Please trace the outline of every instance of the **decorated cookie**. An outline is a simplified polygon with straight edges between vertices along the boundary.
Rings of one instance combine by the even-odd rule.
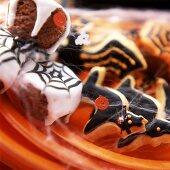
[[[136,86],[135,88],[142,92],[151,96],[155,98],[156,97],[156,93],[155,95],[156,91],[155,89],[157,82],[156,84],[156,80],[157,78],[147,73],[147,71],[138,71],[140,72],[136,72],[132,74],[131,74],[135,79],[135,86]]]
[[[146,22],[139,32],[139,36],[137,40],[137,42],[145,57],[148,64],[148,71],[153,74],[151,75],[156,75],[167,79],[169,82],[170,78],[170,26],[168,22],[154,21],[149,21],[147,22]],[[154,62],[154,66],[153,64]]]
[[[139,132],[144,132],[145,130],[145,124],[147,121],[142,116],[133,114],[133,113],[128,110],[129,108],[129,104],[126,98],[123,94],[116,90],[105,87],[100,86],[104,78],[106,70],[104,67],[94,67],[90,72],[89,76],[85,82],[84,86],[83,87],[83,97],[90,103],[91,103],[95,106],[95,110],[94,112],[91,116],[91,118],[87,123],[84,129],[84,132],[86,135],[95,130],[98,134],[101,129],[105,129],[104,125],[107,129],[109,125],[110,128],[116,127],[114,128],[119,128],[121,136],[125,137],[132,133]],[[108,135],[109,134],[114,133],[114,131],[107,131],[101,130],[103,131],[99,133],[104,133],[104,135]]]
[[[37,0],[10,0],[7,20],[6,25],[9,31],[17,36],[21,39],[23,40],[27,40],[35,42],[39,47],[47,50],[47,52],[51,54],[54,53],[57,48],[63,39],[68,35],[70,28],[70,21],[69,16],[65,10],[54,0],[47,1]]]
[[[135,84],[134,79],[130,76],[126,78],[118,89],[120,91],[126,96],[129,102],[130,103],[129,108],[133,113],[138,115],[139,114],[146,118],[149,121],[146,125],[146,132],[133,134],[128,136],[126,139],[121,138],[118,143],[118,147],[121,148],[119,151],[123,151],[127,149],[130,150],[134,150],[141,146],[149,144],[153,146],[157,146],[161,144],[162,143],[169,143],[170,137],[170,121],[167,120],[167,116],[166,109],[163,108],[165,107],[167,108],[169,104],[167,104],[168,99],[167,94],[167,92],[163,88],[162,91],[164,91],[162,94],[166,94],[166,95],[162,96],[162,100],[166,102],[165,103],[164,107],[162,104],[162,107],[159,102],[155,99],[150,96],[143,94],[134,88]],[[164,99],[163,98],[166,98],[166,100]]]
[[[138,115],[142,115],[149,121],[153,120],[155,117],[164,118],[165,118],[165,112],[164,112],[162,107],[160,103],[154,98],[139,91],[140,90],[135,89],[135,83],[136,85],[135,79],[131,76],[127,76],[122,82],[118,88],[117,90],[124,94],[130,104],[129,109],[134,113]]]
[[[26,112],[30,114],[35,118],[41,120],[45,120],[45,124],[48,125],[52,124],[55,120],[72,112],[75,110],[79,103],[81,98],[81,94],[82,86],[81,82],[73,72],[68,68],[62,64],[54,62],[42,62],[36,63],[31,59],[26,62],[21,70],[19,75],[12,89],[21,101],[21,103],[24,107]]]
[[[158,21],[147,21],[141,29],[139,33],[139,36],[140,46],[145,49],[144,50],[150,54],[154,55],[155,56],[159,57],[163,55],[165,55],[169,56],[170,54],[169,48],[170,46],[170,27],[169,23]]]
[[[158,119],[155,119],[149,123],[146,127],[146,132],[144,133],[134,134],[130,135],[125,139],[121,138],[118,143],[119,152],[123,152],[129,150],[135,150],[140,147],[144,145],[151,145],[154,147],[158,146],[163,143],[169,143],[170,139],[170,121]]]
[[[64,47],[59,49],[59,57],[67,63],[68,62],[68,65],[76,65],[77,68],[89,70],[93,67],[96,66],[101,66],[106,67],[107,71],[109,71],[120,77],[122,77],[129,73],[138,69],[146,69],[147,65],[143,56],[134,43],[134,42],[117,32],[109,34],[108,34],[104,37],[102,37],[101,41],[96,42],[95,40],[92,40],[93,41],[97,43],[92,43],[88,45],[80,45],[82,44],[76,45],[75,42],[75,37],[77,36],[72,36],[68,38],[68,42]],[[67,56],[71,53],[74,53],[75,60],[69,58],[70,61],[68,61]],[[91,40],[91,36],[89,39]]]

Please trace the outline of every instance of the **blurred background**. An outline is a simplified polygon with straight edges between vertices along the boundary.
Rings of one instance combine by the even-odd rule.
[[[60,4],[61,2],[64,6],[71,7],[89,8],[97,9],[106,8],[120,7],[133,8],[143,9],[145,8],[154,9],[163,9],[170,10],[170,0],[60,0]]]
[[[169,10],[170,12],[170,0],[56,0],[57,2],[61,4],[65,7],[70,7],[75,8],[73,7],[80,8],[84,8],[99,9],[120,7],[121,8],[129,8],[146,9],[152,9]],[[0,5],[1,5],[6,2],[8,2],[8,0],[0,0]]]

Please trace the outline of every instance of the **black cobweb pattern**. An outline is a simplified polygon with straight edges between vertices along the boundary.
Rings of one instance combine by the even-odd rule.
[[[71,89],[78,86],[81,82],[78,78],[70,74],[70,70],[67,70],[68,68],[62,64],[58,63],[48,62],[41,62],[37,63],[33,69],[34,70],[29,71],[29,73],[36,73],[44,84],[45,84],[45,88],[49,87],[54,88],[58,90],[65,90],[69,92],[70,92],[70,88]]]
[[[35,60],[38,60],[45,61],[49,60],[49,54],[46,53],[45,50],[38,48],[37,44],[35,42],[31,41],[22,40],[17,37],[9,32],[9,31],[5,29],[0,27],[0,44],[2,44],[4,46],[8,47],[11,52],[15,53],[15,54],[17,58],[18,64],[22,66],[25,62],[27,59],[31,58]],[[35,57],[35,54],[37,54],[41,57],[37,58]]]

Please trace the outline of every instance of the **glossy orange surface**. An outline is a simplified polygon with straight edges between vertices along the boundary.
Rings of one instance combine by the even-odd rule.
[[[97,143],[95,144],[91,143],[84,139],[81,133],[84,125],[88,119],[93,108],[89,105],[82,103],[75,113],[71,116],[69,124],[66,124],[61,121],[56,122],[55,124],[44,131],[44,129],[36,127],[17,111],[6,96],[0,96],[0,109],[1,107],[0,116],[1,121],[0,140],[0,150],[2,154],[2,161],[6,164],[15,169],[62,169],[67,169],[66,166],[70,169],[77,169],[104,170],[116,168],[127,169],[165,169],[169,170],[170,164],[170,156],[168,150],[170,150],[170,146],[165,145],[155,148],[151,148],[149,145],[134,152],[125,155],[117,153],[107,147],[107,149],[101,146]],[[145,158],[147,159],[140,159]]]

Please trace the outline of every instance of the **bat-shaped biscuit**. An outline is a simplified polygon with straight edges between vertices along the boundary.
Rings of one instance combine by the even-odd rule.
[[[155,99],[139,91],[134,88],[135,84],[134,79],[130,76],[126,78],[126,79],[120,86],[118,89],[120,91],[126,96],[130,104],[129,106],[130,110],[132,110],[134,114],[139,114],[139,113],[149,121],[146,125],[146,132],[135,134],[130,135],[125,139],[121,138],[118,143],[118,147],[122,149],[118,150],[124,152],[126,149],[130,150],[134,150],[143,145],[149,144],[153,146],[157,146],[161,144],[162,143],[169,143],[170,141],[170,121],[167,120],[166,110],[167,110],[169,106],[168,102],[169,98],[169,97],[166,96],[169,95],[169,90],[167,84],[162,85],[162,89],[160,90],[164,91],[162,98],[163,102],[164,100],[165,102],[165,112],[163,106]]]
[[[116,90],[105,87],[100,86],[104,78],[106,69],[103,67],[96,67],[91,70],[89,75],[83,87],[83,97],[87,99],[89,103],[93,103],[95,107],[95,111],[91,118],[87,123],[84,129],[84,133],[87,134],[97,129],[100,130],[101,125],[102,126],[108,126],[108,124],[111,126],[115,126],[119,128],[122,132],[122,136],[127,136],[132,133],[139,132],[143,132],[145,131],[145,127],[146,119],[142,118],[144,116],[136,115],[128,110],[129,106],[128,102],[126,98],[123,94]],[[106,132],[101,132],[104,133]]]

